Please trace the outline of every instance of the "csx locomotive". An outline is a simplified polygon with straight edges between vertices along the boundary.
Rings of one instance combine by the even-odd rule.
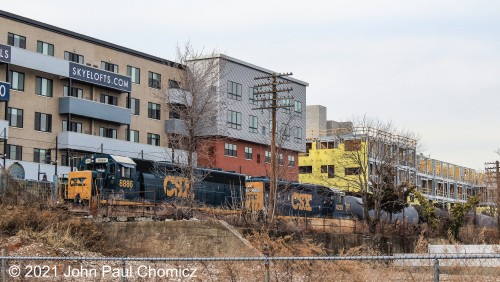
[[[209,206],[239,209],[243,208],[257,212],[263,211],[269,202],[269,180],[264,177],[257,177],[251,178],[242,174],[214,169],[195,168],[195,173],[197,180],[190,194],[189,180],[184,176],[183,168],[178,165],[166,162],[156,162],[106,154],[95,154],[84,157],[77,167],[78,170],[68,173],[68,184],[62,193],[65,200],[73,200],[76,196],[85,201],[90,201],[93,196],[97,196],[101,199],[117,199],[126,201],[147,200],[152,202],[165,201],[173,201],[192,196],[197,203]],[[343,192],[322,186],[317,185],[279,181],[276,202],[276,214],[283,215],[318,217],[351,217],[350,204],[346,204]]]

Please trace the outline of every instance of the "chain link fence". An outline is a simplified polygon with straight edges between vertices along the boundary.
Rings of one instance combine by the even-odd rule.
[[[315,281],[500,281],[500,254],[460,255],[406,255],[389,256],[303,257],[239,257],[217,258],[135,258],[99,257],[95,258],[81,257],[1,257],[1,281],[152,281]]]

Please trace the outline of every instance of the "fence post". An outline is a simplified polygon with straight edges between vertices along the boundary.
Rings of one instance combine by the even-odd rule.
[[[7,281],[6,270],[6,259],[4,258],[2,258],[1,265],[1,281],[3,282]],[[3,247],[1,250],[1,255],[2,257],[6,257],[7,256],[5,247],[4,249]]]
[[[439,263],[438,259],[434,259],[434,282],[439,282]]]
[[[266,244],[266,246],[264,246],[263,253],[265,257],[264,260],[265,271],[264,276],[264,282],[270,282],[270,270],[269,263],[270,265],[269,256],[269,248]]]
[[[124,282],[126,281],[126,264],[125,257],[122,257],[122,270],[121,281]]]

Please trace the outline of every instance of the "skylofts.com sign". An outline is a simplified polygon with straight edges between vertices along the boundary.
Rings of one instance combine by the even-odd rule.
[[[11,47],[9,46],[4,45],[0,44],[0,62],[9,63],[11,62]]]
[[[114,89],[120,90],[124,92],[131,92],[131,78],[126,76],[119,75],[108,71],[101,70],[83,65],[78,64],[71,62],[69,64],[69,77],[78,80]]]

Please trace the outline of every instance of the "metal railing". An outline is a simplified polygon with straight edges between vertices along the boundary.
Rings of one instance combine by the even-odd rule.
[[[24,280],[34,280],[40,278],[53,281],[77,280],[82,281],[147,281],[151,280],[162,281],[173,279],[177,281],[300,281],[407,281],[438,281],[442,279],[448,281],[500,281],[500,254],[436,255],[401,254],[390,256],[333,256],[311,257],[275,257],[271,256],[251,257],[203,257],[189,258],[155,257],[148,258],[118,257],[23,257],[1,256],[1,281]]]

